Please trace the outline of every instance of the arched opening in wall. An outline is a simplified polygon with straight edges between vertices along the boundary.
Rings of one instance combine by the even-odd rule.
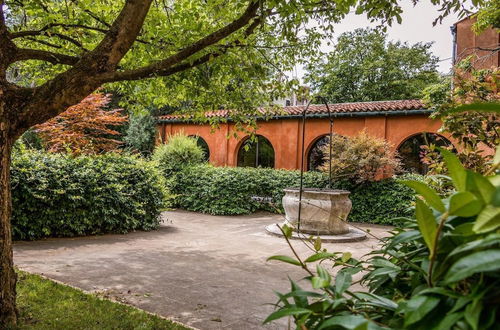
[[[208,145],[206,141],[201,137],[197,135],[190,135],[189,137],[195,138],[198,146],[203,150],[204,154],[204,160],[207,161],[209,160],[210,156],[210,150]]]
[[[449,147],[453,145],[448,139],[438,134],[425,132],[413,135],[404,140],[400,145],[397,150],[400,157],[403,169],[411,173],[425,174],[429,171],[429,167],[422,160],[424,153],[424,146],[428,146],[432,145],[440,147]]]
[[[310,147],[307,156],[307,170],[312,171],[318,171],[320,167],[324,165],[326,161],[325,157],[326,155],[324,151],[325,147],[329,144],[329,134],[326,134],[317,138]]]
[[[254,139],[246,138],[241,145],[238,151],[237,162],[237,167],[257,167],[274,168],[275,160],[275,154],[274,149],[268,139],[260,135],[256,135]]]
[[[328,146],[330,143],[330,138],[329,134],[327,134],[317,137],[309,148],[307,154],[307,167],[306,167],[308,171],[319,171],[321,167],[325,165],[328,161],[329,154],[328,151]],[[337,141],[343,141],[347,138],[344,136],[339,134],[333,133],[333,144],[340,143]]]

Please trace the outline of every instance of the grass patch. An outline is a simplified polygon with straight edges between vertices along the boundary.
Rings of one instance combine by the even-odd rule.
[[[187,328],[172,322],[150,314],[135,308],[99,298],[95,295],[87,294],[75,289],[46,279],[40,276],[19,271],[17,289],[20,314],[19,324],[15,329],[149,329],[168,329],[183,330]]]

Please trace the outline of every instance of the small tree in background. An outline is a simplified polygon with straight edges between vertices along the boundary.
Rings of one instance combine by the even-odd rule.
[[[76,105],[71,107],[56,117],[40,125],[35,126],[35,130],[42,139],[45,146],[51,152],[64,152],[68,151],[76,155],[81,154],[94,154],[111,151],[117,151],[122,142],[112,137],[119,135],[120,133],[112,128],[123,124],[127,120],[126,116],[122,115],[122,109],[105,110],[111,98],[110,94],[95,93],[90,95]]]
[[[307,66],[306,82],[310,83],[314,92],[322,95],[332,102],[352,102],[420,98],[424,88],[439,81],[437,66],[438,59],[430,50],[432,43],[420,43],[412,44],[388,41],[388,35],[372,28],[366,28],[344,33],[340,35],[334,48],[329,54],[321,54],[317,59]]]
[[[338,179],[348,179],[358,183],[373,181],[390,176],[399,171],[401,166],[400,163],[390,145],[386,140],[370,136],[364,131],[353,137],[346,137],[339,135],[333,135],[331,144],[332,150],[332,160],[331,165],[332,173],[332,177]],[[330,143],[324,146],[322,151],[325,156],[325,161],[320,170],[328,172],[329,156],[329,149]]]
[[[150,156],[153,151],[155,145],[156,129],[156,120],[150,112],[146,112],[144,113],[131,113],[129,116],[129,123],[124,140],[127,148],[134,152],[137,152],[144,156]]]

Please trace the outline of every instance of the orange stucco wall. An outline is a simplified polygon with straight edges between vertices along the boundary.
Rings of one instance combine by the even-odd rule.
[[[500,43],[500,34],[493,28],[488,28],[480,34],[473,33],[472,27],[476,20],[475,18],[465,18],[455,24],[456,30],[456,63],[472,54],[476,55],[479,59],[474,62],[474,66],[478,69],[487,69],[500,66],[500,53],[487,50],[485,49],[495,49]]]
[[[354,117],[350,118],[335,118],[333,129],[335,133],[347,136],[353,136],[365,129],[367,133],[373,136],[384,138],[396,149],[405,139],[415,134],[426,132],[436,133],[441,125],[441,121],[432,119],[424,115],[408,115],[403,116]],[[219,128],[213,129],[208,125],[202,125],[186,123],[162,123],[158,129],[161,136],[161,141],[166,141],[171,134],[182,132],[187,135],[198,135],[207,142],[210,152],[210,162],[215,165],[222,166],[236,166],[238,151],[241,143],[248,134],[241,132],[236,132],[238,138],[231,136],[236,131],[233,123],[222,123]],[[273,146],[275,153],[275,168],[292,169],[300,169],[301,156],[302,122],[297,119],[280,119],[258,122],[256,133],[267,138]],[[306,154],[315,141],[322,136],[329,133],[329,119],[307,119],[306,124],[305,144]]]

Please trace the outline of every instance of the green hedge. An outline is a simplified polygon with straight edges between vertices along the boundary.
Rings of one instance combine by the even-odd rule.
[[[85,156],[74,158],[63,155],[29,151],[14,156],[11,171],[13,208],[12,222],[14,239],[35,239],[52,236],[73,236],[114,232],[123,233],[134,230],[150,230],[158,227],[160,220],[160,213],[164,206],[165,188],[164,180],[153,165],[132,156],[113,154],[98,156]]]
[[[261,209],[278,213],[282,212],[281,200],[283,196],[283,189],[287,187],[299,187],[300,175],[299,171],[266,169],[223,167],[216,167],[209,165],[199,165],[184,168],[169,178],[168,185],[174,197],[175,206],[184,209],[216,215],[227,215],[246,214]],[[410,207],[414,197],[414,191],[393,179],[389,179],[381,181],[357,185],[347,182],[334,182],[334,188],[350,190],[353,208],[349,217],[349,221],[388,224],[393,224],[392,218],[411,215]],[[328,176],[319,172],[306,172],[304,176],[304,187],[322,188],[327,186]],[[271,197],[271,203],[264,202],[253,199],[254,196]]]

